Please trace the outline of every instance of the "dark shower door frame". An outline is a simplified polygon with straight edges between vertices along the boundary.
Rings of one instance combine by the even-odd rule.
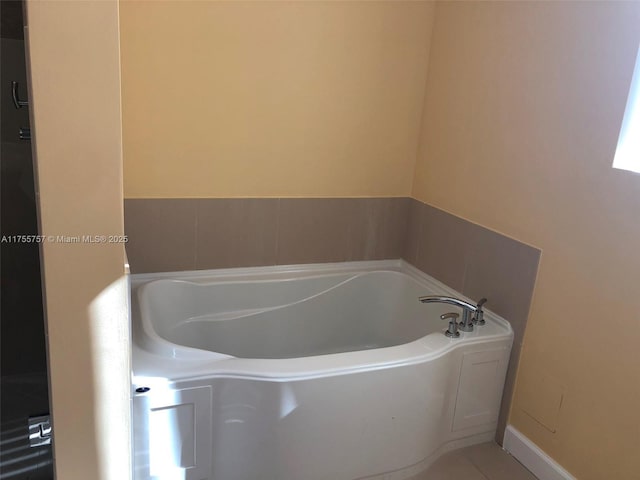
[[[43,304],[41,266],[41,244],[37,242],[40,229],[36,197],[36,173],[30,141],[25,138],[28,130],[31,105],[20,104],[28,100],[28,68],[25,49],[23,2],[2,0],[0,15],[2,21],[0,103],[2,118],[2,129],[0,141],[0,212],[1,228],[0,261],[1,279],[0,304],[0,480],[44,480],[53,478],[53,457],[46,420],[50,410],[46,332]],[[14,106],[13,81],[17,82],[17,100],[22,101]]]

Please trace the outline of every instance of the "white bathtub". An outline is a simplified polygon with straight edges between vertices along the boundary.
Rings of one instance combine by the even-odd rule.
[[[272,267],[132,276],[132,302],[134,390],[134,442],[136,479],[225,480],[305,480],[406,479],[426,469],[442,452],[493,439],[513,334],[508,322],[487,310],[485,325],[454,340],[445,336],[446,323],[439,319],[440,314],[457,309],[449,305],[419,303],[418,296],[432,294],[461,295],[399,260],[290,267]]]

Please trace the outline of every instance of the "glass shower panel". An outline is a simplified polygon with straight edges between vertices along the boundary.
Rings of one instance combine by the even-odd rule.
[[[0,145],[0,225],[2,241],[0,247],[0,480],[44,480],[53,478],[53,466],[51,446],[51,429],[48,421],[49,407],[46,347],[41,285],[39,245],[20,236],[38,236],[38,228],[33,165],[31,151],[29,117],[27,86],[22,2],[1,0],[0,5],[0,60],[0,108],[1,112]]]

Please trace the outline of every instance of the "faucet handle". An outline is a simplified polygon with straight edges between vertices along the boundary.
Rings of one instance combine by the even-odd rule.
[[[440,315],[441,320],[449,320],[448,330],[444,333],[447,337],[456,338],[460,336],[458,329],[457,319],[459,318],[459,314],[455,312],[451,312]]]
[[[483,298],[478,301],[477,305],[477,309],[475,314],[473,318],[473,324],[479,325],[480,326],[485,325],[485,321],[483,317],[484,316],[484,312],[482,308],[485,303],[487,302],[487,298]]]

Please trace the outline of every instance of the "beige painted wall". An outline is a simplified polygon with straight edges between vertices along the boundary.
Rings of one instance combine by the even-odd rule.
[[[140,2],[120,0],[122,57],[125,197],[400,196],[410,194],[421,114],[434,3],[392,1],[378,2],[192,2],[186,1]]]
[[[54,237],[42,245],[54,438],[56,478],[67,480],[118,480],[130,478],[130,345],[123,245],[116,243],[93,244],[56,242],[55,236],[114,235],[123,233],[121,128],[118,5],[115,0],[96,2],[45,2],[29,0],[27,4],[28,40],[31,74],[31,113],[37,173],[41,234]]]
[[[414,197],[543,249],[543,253],[510,420],[520,430],[580,480],[623,479],[636,478],[640,469],[637,441],[640,436],[640,387],[638,289],[640,282],[640,175],[612,169],[611,166],[640,37],[640,2],[446,2],[437,4],[431,49],[421,142],[413,190]]]

